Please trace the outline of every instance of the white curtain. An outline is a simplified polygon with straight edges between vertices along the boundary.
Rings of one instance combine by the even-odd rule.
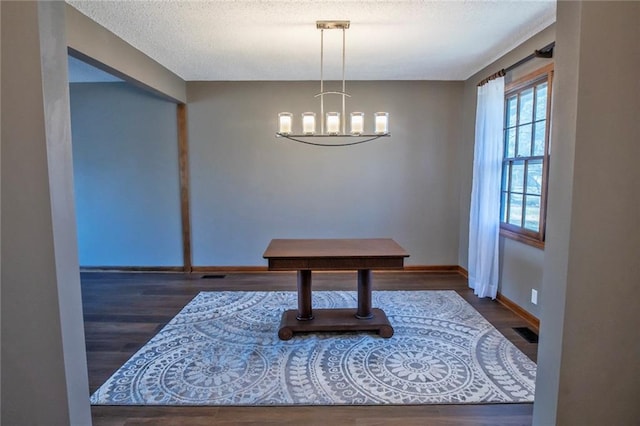
[[[499,77],[477,88],[477,103],[473,173],[469,230],[469,256],[468,265],[469,285],[479,297],[490,297],[494,299],[497,293],[499,269],[500,192],[501,186],[501,171],[503,151],[504,95],[504,77]]]

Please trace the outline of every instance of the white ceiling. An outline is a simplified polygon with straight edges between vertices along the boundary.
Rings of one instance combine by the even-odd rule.
[[[185,80],[318,80],[320,67],[320,31],[315,28],[315,20],[351,20],[351,28],[346,31],[346,79],[351,80],[464,80],[555,21],[556,0],[430,1],[408,0],[298,0],[267,1],[263,0],[156,1],[89,1],[67,0],[73,7],[105,27]],[[325,30],[325,79],[341,79],[341,30]]]

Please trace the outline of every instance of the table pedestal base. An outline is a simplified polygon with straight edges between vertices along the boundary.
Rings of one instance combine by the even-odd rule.
[[[313,309],[313,319],[303,320],[297,320],[298,310],[289,310],[285,311],[282,317],[279,330],[278,335],[281,340],[288,340],[292,338],[294,333],[302,332],[323,331],[376,331],[381,337],[388,338],[392,336],[394,331],[386,315],[382,309],[376,308],[371,309],[371,317],[362,319],[356,317],[357,313],[357,309]]]

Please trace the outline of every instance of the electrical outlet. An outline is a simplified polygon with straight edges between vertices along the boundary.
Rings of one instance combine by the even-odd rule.
[[[531,303],[537,305],[538,299],[538,293],[536,289],[532,289],[531,292]]]

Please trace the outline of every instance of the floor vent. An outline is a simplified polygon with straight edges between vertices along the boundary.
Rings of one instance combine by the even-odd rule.
[[[538,334],[537,334],[528,327],[514,327],[513,329],[528,342],[531,343],[538,343]]]
[[[212,274],[208,275],[204,275],[200,278],[203,279],[222,279],[226,277],[226,275],[218,274]]]

